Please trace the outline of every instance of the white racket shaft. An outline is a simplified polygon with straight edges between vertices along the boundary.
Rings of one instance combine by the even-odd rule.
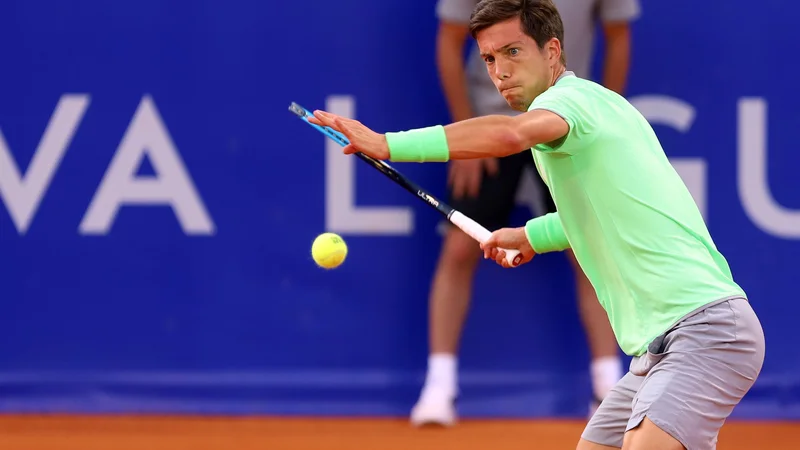
[[[491,236],[491,232],[470,218],[458,211],[454,211],[449,219],[456,226],[478,242],[483,243],[487,241]],[[518,250],[498,249],[505,252],[505,259],[510,267],[516,267],[521,263],[522,256]]]

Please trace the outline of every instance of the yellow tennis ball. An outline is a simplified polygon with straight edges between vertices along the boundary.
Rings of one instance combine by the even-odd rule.
[[[325,232],[316,237],[312,245],[312,256],[315,262],[321,267],[328,269],[336,268],[343,263],[347,255],[348,249],[346,244],[340,236],[334,233]]]

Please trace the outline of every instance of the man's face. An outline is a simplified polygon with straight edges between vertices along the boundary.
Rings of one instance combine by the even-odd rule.
[[[512,108],[518,111],[526,111],[535,98],[547,89],[552,82],[553,68],[560,58],[560,45],[556,39],[551,39],[541,50],[532,38],[523,32],[520,19],[515,18],[498,23],[479,32],[476,36],[476,40],[490,77],[498,90]]]

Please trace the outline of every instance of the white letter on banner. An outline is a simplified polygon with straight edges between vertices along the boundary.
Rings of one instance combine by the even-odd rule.
[[[125,204],[150,205],[171,205],[184,232],[191,235],[210,235],[215,233],[215,225],[206,209],[150,96],[144,96],[141,102],[80,225],[81,234],[107,234],[121,206]],[[144,156],[148,156],[156,173],[155,177],[137,177],[136,172]]]
[[[768,154],[767,149],[767,102],[762,98],[741,98],[738,104],[737,184],[743,207],[750,219],[763,231],[777,237],[788,239],[800,239],[800,210],[792,210],[779,204],[771,193],[767,171]]]
[[[11,218],[20,234],[26,233],[32,221],[36,211],[77,129],[89,103],[89,95],[66,95],[62,96],[54,111],[25,174],[18,169],[8,146],[0,131],[0,197],[6,204]]]
[[[326,230],[342,234],[387,235],[411,235],[413,228],[413,211],[407,207],[360,207],[356,205],[356,155],[343,155],[341,146],[329,138],[325,137],[325,210]],[[355,118],[355,102],[352,96],[331,96],[326,99],[326,111],[348,118]],[[394,184],[391,180],[386,179],[386,183]]]

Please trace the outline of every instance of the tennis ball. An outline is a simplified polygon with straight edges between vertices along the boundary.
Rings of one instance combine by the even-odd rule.
[[[312,245],[312,256],[317,265],[323,268],[330,269],[335,268],[343,263],[347,255],[348,249],[346,244],[340,236],[334,233],[325,232],[316,237]]]

